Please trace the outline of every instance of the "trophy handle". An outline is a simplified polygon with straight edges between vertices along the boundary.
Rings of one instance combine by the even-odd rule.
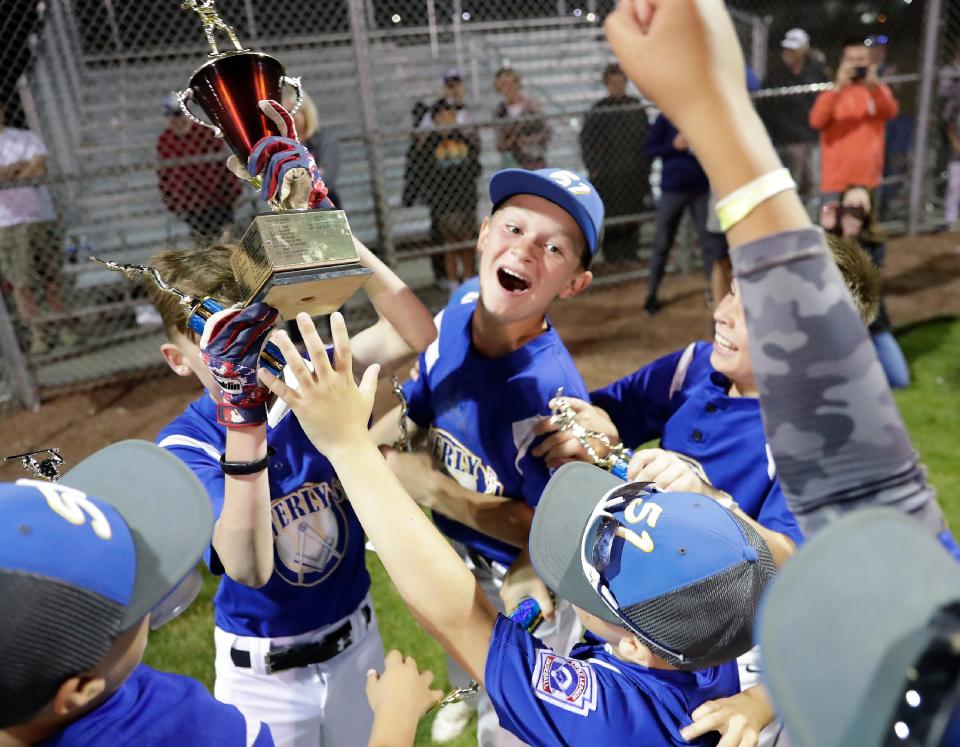
[[[292,108],[289,112],[291,116],[295,115],[301,108],[303,101],[303,89],[300,77],[293,77],[284,75],[282,78],[282,83],[291,86],[296,92],[296,100]]]
[[[175,92],[179,103],[181,112],[190,120],[196,124],[206,128],[212,130],[217,138],[223,138],[222,131],[217,127],[201,120],[192,113],[187,105],[188,101],[192,100],[193,94],[192,88],[188,88]]]

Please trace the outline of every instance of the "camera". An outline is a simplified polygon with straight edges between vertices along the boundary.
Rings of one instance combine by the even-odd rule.
[[[857,81],[865,79],[867,75],[869,70],[869,66],[863,65],[854,67],[853,75],[850,80]]]

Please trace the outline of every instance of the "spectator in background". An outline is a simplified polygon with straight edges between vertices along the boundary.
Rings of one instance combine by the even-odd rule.
[[[608,218],[642,212],[649,190],[649,161],[643,155],[643,145],[648,127],[646,112],[640,100],[626,94],[627,78],[617,63],[609,63],[603,71],[603,82],[607,89],[608,95],[594,104],[586,115],[579,139],[583,161],[589,176],[603,200]],[[605,260],[613,262],[634,259],[638,248],[640,224],[638,219],[628,223],[608,226],[604,229],[603,249]]]
[[[222,141],[209,129],[193,123],[183,115],[176,94],[170,93],[164,98],[163,107],[169,125],[159,136],[156,144],[158,187],[165,206],[190,228],[192,238],[199,247],[218,242],[233,220],[234,203],[241,191],[241,184],[224,165],[227,154]],[[167,161],[187,161],[168,165]]]
[[[442,87],[439,99],[446,101],[456,109],[456,124],[462,127],[470,124],[472,117],[465,103],[465,96],[464,85],[460,71],[455,68],[448,68],[441,79]],[[431,129],[435,126],[429,108],[422,116],[419,127],[426,130]]]
[[[785,166],[790,170],[802,198],[808,198],[816,183],[815,156],[818,136],[808,123],[808,115],[814,100],[814,93],[770,97],[759,101],[758,110]],[[829,79],[825,70],[810,54],[810,37],[801,27],[788,30],[780,44],[782,65],[775,65],[762,84],[764,88],[776,88],[824,83]]]
[[[45,186],[16,186],[17,182],[31,182],[47,176],[47,151],[43,142],[36,134],[28,130],[5,126],[6,105],[0,104],[0,275],[12,287],[14,304],[23,323],[30,331],[30,354],[46,352],[54,342],[69,346],[77,341],[77,334],[60,321],[55,337],[41,321],[37,291],[42,285],[46,306],[53,312],[64,315],[65,309],[60,286],[61,262],[61,238],[49,193]]]
[[[858,185],[845,189],[838,202],[825,203],[821,215],[821,224],[825,231],[859,243],[869,255],[878,269],[884,264],[886,248],[882,237],[875,225],[875,213],[871,191]],[[892,326],[881,295],[878,314],[869,327],[872,342],[891,388],[906,388],[910,382],[909,370],[904,355],[892,333]]]
[[[861,38],[845,42],[833,89],[821,92],[809,114],[809,124],[819,132],[822,157],[821,192],[825,202],[835,200],[843,190],[852,185],[861,185],[873,189],[881,183],[884,165],[885,123],[898,114],[899,106],[889,87],[881,83],[867,47]]]
[[[657,204],[656,232],[653,245],[647,295],[643,310],[650,315],[656,314],[661,307],[657,297],[658,288],[664,274],[667,259],[684,213],[689,208],[704,256],[704,266],[708,276],[711,270],[711,249],[713,241],[706,228],[710,184],[706,175],[690,149],[686,139],[662,113],[649,129],[644,148],[644,155],[650,159],[659,157],[661,161],[661,197]]]
[[[337,138],[328,128],[320,126],[318,112],[312,99],[304,90],[301,107],[293,117],[299,139],[312,154],[322,177],[329,191],[328,196],[333,204],[340,210],[343,206],[336,189],[340,166],[339,148]],[[290,87],[285,87],[283,95],[283,106],[290,112],[296,103],[296,92]]]
[[[477,228],[476,216],[478,203],[476,182],[480,174],[480,145],[475,133],[457,127],[457,108],[453,102],[444,97],[436,101],[431,109],[433,128],[425,139],[425,151],[430,155],[429,168],[425,176],[424,194],[431,211],[431,223],[438,228],[443,246],[452,248],[443,254],[445,278],[444,286],[452,293],[463,280],[475,274],[474,251]]]
[[[441,90],[439,100],[451,104],[456,110],[456,124],[461,126],[463,133],[476,138],[479,144],[479,135],[474,128],[467,128],[473,119],[465,102],[464,84],[460,71],[456,68],[447,68],[441,79]],[[417,138],[421,147],[429,131],[434,129],[432,107],[424,105],[419,117],[414,119],[414,126],[421,131]],[[445,265],[444,254],[432,254],[430,257],[434,280],[440,286],[449,290]],[[430,243],[436,245],[443,243],[443,236],[440,226],[431,220]],[[425,151],[426,160],[429,161],[431,157],[429,153]]]
[[[523,94],[521,76],[509,66],[498,69],[495,78],[495,88],[502,98],[493,113],[493,118],[501,122],[496,127],[496,148],[502,154],[502,168],[517,167],[530,170],[545,168],[547,149],[552,136],[552,131],[542,113],[542,106],[538,100]]]

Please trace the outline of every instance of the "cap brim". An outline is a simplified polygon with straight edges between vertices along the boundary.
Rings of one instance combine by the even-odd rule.
[[[136,546],[137,564],[135,588],[132,600],[123,618],[122,628],[126,629],[139,621],[165,597],[199,561],[212,536],[212,513],[206,490],[189,468],[167,450],[142,440],[127,440],[106,447],[86,458],[63,476],[62,484],[82,491],[115,507],[129,526]]]
[[[941,606],[960,599],[960,568],[939,542],[911,518],[888,509],[871,509],[852,513],[815,537],[787,564],[764,601],[759,618],[759,636],[768,688],[794,742],[829,747],[850,744],[881,744],[905,682],[905,673],[923,647],[925,637],[917,635]]]
[[[562,465],[550,479],[542,494],[534,515],[529,541],[529,550],[534,567],[541,580],[560,597],[591,614],[621,627],[624,623],[607,607],[585,577],[580,558],[582,538],[588,521],[599,500],[613,488],[624,485],[623,481],[610,473],[590,464],[576,462]]]
[[[559,206],[574,218],[584,237],[590,254],[595,254],[597,247],[598,229],[594,224],[587,208],[566,189],[550,179],[533,171],[522,169],[504,169],[494,174],[489,183],[489,193],[492,204],[496,205],[515,195],[529,194],[543,198]]]

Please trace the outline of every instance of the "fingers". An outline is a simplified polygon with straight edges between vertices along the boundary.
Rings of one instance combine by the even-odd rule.
[[[258,379],[267,389],[279,399],[292,407],[299,401],[299,392],[289,386],[266,368],[261,366],[258,370]]]
[[[554,432],[538,444],[532,451],[533,455],[539,457],[546,455],[564,444],[571,441],[577,444],[582,451],[582,449],[575,437],[570,433],[562,431]]]
[[[312,319],[308,314],[302,312],[297,314],[296,322],[309,357],[314,367],[314,371],[319,375],[327,375],[330,371],[330,364],[325,346]],[[295,370],[298,379],[300,378],[299,373]]]
[[[288,137],[294,139],[298,139],[294,119],[284,107],[276,101],[271,99],[262,100],[258,103],[259,107],[263,113],[277,128],[278,132],[281,137]]]
[[[692,713],[693,723],[681,730],[681,735],[684,740],[689,741],[714,731],[719,731],[727,722],[727,716],[715,702],[708,702],[701,706]],[[704,711],[708,706],[711,710]]]
[[[744,744],[743,739],[745,727],[745,723],[743,717],[733,717],[730,721],[724,734],[717,747],[739,747]]]
[[[293,344],[285,330],[280,330],[272,336],[273,341],[281,351],[289,369],[301,387],[313,380],[313,375],[300,353]],[[317,368],[317,362],[314,362],[314,367]],[[321,356],[325,361],[326,355]]]
[[[558,427],[552,420],[551,416],[543,416],[538,423],[535,424],[533,431],[535,435],[543,435],[557,431]],[[412,376],[414,370],[411,370],[411,378],[416,379],[416,378]],[[555,400],[551,400],[551,407],[554,401]],[[417,376],[419,376],[419,370],[417,370]]]
[[[399,650],[395,649],[391,649],[385,657],[385,667],[396,666],[404,663],[405,659]]]
[[[359,389],[362,394],[372,402],[377,390],[378,379],[381,368],[379,364],[373,364],[364,371],[359,385]]]
[[[639,476],[649,464],[659,457],[662,452],[660,449],[643,449],[635,452],[628,465],[628,480],[633,481],[638,481],[644,479]]]
[[[367,673],[366,678],[365,691],[368,701],[372,700],[373,694],[380,680],[380,674],[374,669],[370,669]]]
[[[352,375],[352,356],[349,337],[343,315],[338,312],[334,312],[330,317],[330,326],[334,349],[334,363],[335,369],[339,372],[350,372]]]

